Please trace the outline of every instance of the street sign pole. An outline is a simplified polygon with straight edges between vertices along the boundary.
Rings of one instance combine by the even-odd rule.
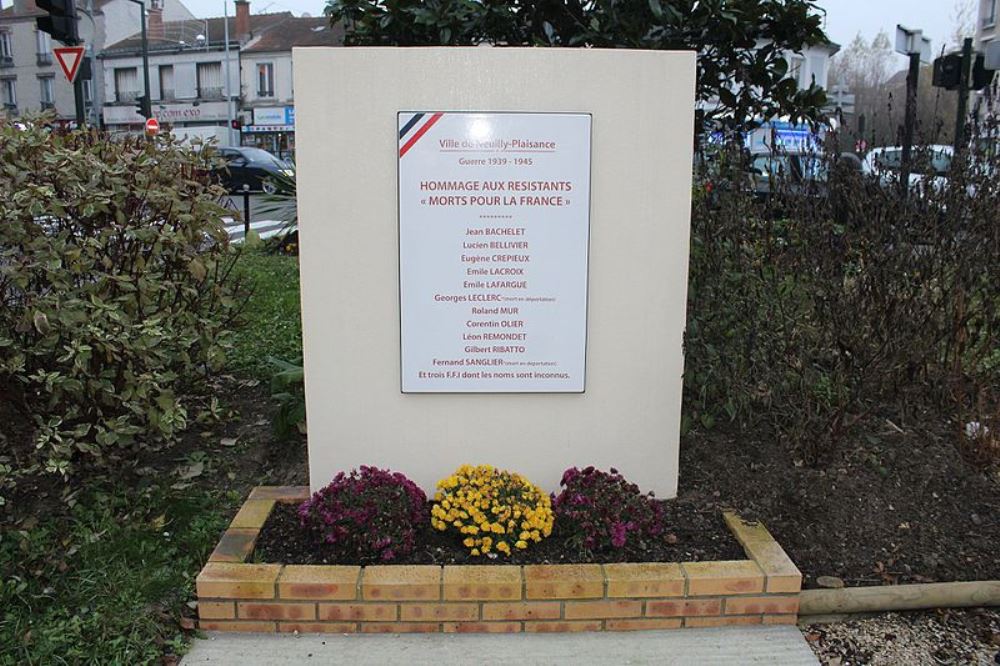
[[[83,90],[83,79],[90,75],[88,62],[86,62],[85,49],[80,40],[72,38],[73,44],[53,49],[56,60],[66,78],[74,87],[75,111],[77,126],[82,128],[85,124],[85,110]]]
[[[140,24],[143,74],[144,88],[144,95],[142,115],[147,119],[152,117],[151,106],[150,79],[148,53],[148,41],[146,23],[146,6],[144,0],[129,0],[140,7]]]
[[[909,177],[911,169],[911,158],[916,120],[917,94],[919,78],[920,57],[919,53],[911,53],[909,57],[909,68],[906,81],[907,87],[904,126],[904,133],[901,159],[900,184],[902,196],[906,197],[909,189]]]
[[[79,128],[83,128],[85,125],[85,110],[84,97],[83,82],[82,78],[77,77],[73,83],[74,88],[75,108],[76,121]]]
[[[958,103],[954,144],[955,155],[961,153],[965,145],[967,104],[969,93],[970,73],[972,62],[972,46],[974,41],[970,38],[966,38],[963,44],[958,94]]]
[[[917,93],[919,81],[919,72],[921,61],[929,62],[931,55],[931,43],[929,38],[923,36],[922,31],[907,28],[897,24],[896,37],[896,52],[909,57],[909,67],[906,81],[907,89],[900,172],[901,197],[906,198],[909,192],[909,178],[911,170],[911,160],[916,121]]]

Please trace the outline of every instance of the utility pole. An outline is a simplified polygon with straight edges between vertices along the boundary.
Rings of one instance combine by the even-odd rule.
[[[227,107],[227,130],[228,144],[231,146],[235,145],[233,138],[233,107],[230,78],[230,53],[228,15],[228,0],[224,0],[224,25],[225,81],[225,91]]]
[[[144,90],[144,98],[142,104],[142,115],[147,119],[152,118],[151,107],[151,99],[148,56],[148,42],[146,24],[146,15],[145,2],[142,0],[128,0],[140,6],[140,20],[142,51]]]
[[[954,144],[955,156],[962,152],[965,146],[967,105],[970,85],[970,72],[972,65],[972,46],[974,41],[970,38],[966,38],[963,44],[958,93],[958,104]]]

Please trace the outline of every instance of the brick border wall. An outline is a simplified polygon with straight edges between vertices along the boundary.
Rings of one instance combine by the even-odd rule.
[[[260,632],[396,633],[409,632],[528,632],[615,631],[760,624],[794,624],[797,620],[802,574],[761,524],[746,522],[729,512],[723,518],[748,555],[746,560],[707,562],[556,565],[407,565],[351,566],[258,564],[246,563],[260,530],[276,502],[299,502],[308,497],[308,487],[257,487],[243,505],[197,578],[199,625],[202,630]]]

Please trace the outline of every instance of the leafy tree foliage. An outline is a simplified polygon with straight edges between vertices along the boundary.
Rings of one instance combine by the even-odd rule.
[[[487,44],[668,50],[694,50],[698,52],[697,99],[706,105],[706,119],[715,119],[731,126],[779,115],[816,120],[827,97],[815,83],[802,90],[788,75],[787,53],[827,42],[815,3],[808,0],[519,0],[510,3],[491,0],[331,0],[325,10],[334,23],[343,22],[347,45],[450,46]]]

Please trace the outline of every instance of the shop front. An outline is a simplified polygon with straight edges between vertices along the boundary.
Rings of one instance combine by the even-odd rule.
[[[230,145],[228,121],[229,113],[226,102],[198,102],[161,104],[154,100],[151,108],[153,115],[160,123],[161,131],[169,131],[181,138],[190,138],[215,139],[222,145]],[[103,109],[103,120],[106,127],[111,133],[142,133],[145,119],[138,111],[134,105],[105,105]]]
[[[275,107],[261,107],[252,109],[252,124],[246,125],[242,128],[242,145],[261,148],[285,160],[294,161],[295,141],[294,121],[295,117],[294,105]]]

